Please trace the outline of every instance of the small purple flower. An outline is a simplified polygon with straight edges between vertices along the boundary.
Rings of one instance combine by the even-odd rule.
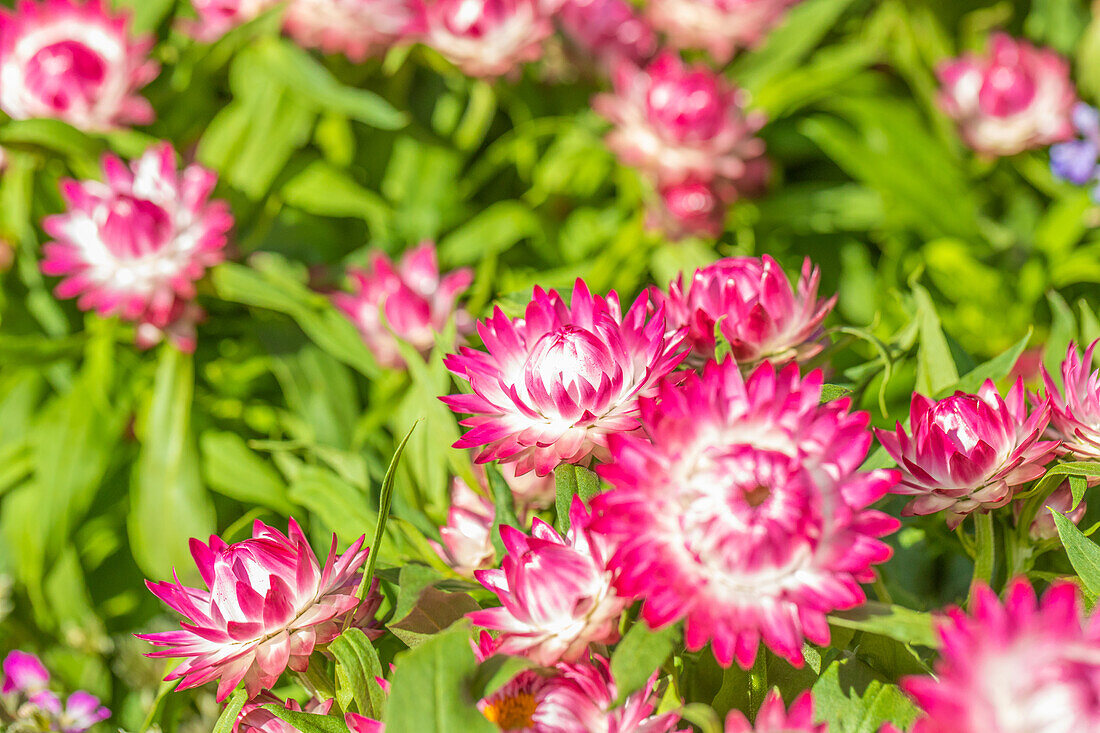
[[[1084,103],[1079,103],[1073,108],[1072,121],[1079,138],[1050,146],[1051,169],[1054,176],[1076,185],[1100,182],[1100,171],[1098,171],[1098,158],[1100,158],[1100,111]],[[1092,191],[1095,198],[1100,191],[1100,185]]]

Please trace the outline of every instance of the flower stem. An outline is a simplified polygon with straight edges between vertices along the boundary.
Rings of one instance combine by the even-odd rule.
[[[975,545],[974,572],[971,587],[970,596],[972,600],[974,586],[980,582],[988,585],[992,578],[995,555],[995,534],[992,514],[975,512],[973,515],[975,524]]]

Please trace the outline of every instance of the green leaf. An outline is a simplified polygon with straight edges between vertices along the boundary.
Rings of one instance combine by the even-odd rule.
[[[364,716],[377,719],[381,717],[385,702],[385,694],[376,679],[383,676],[383,670],[377,652],[362,630],[357,628],[348,628],[328,648],[336,660],[336,698],[340,708],[346,712],[356,710]]]
[[[44,149],[70,157],[94,162],[105,148],[102,143],[69,125],[58,120],[43,118],[21,120],[13,120],[0,127],[0,144],[6,147],[18,148],[22,147]]]
[[[1064,546],[1071,564],[1085,586],[1093,594],[1100,594],[1100,546],[1088,539],[1074,523],[1058,511],[1051,510],[1059,535]]]
[[[829,723],[829,730],[841,733],[877,733],[884,722],[891,722],[903,728],[907,727],[917,715],[917,710],[897,686],[888,682],[875,670],[857,657],[844,657],[828,664],[812,687],[815,706],[815,720]]]
[[[933,396],[945,388],[958,382],[959,376],[948,342],[941,328],[940,320],[927,290],[914,283],[913,291],[917,306],[917,314],[920,336],[918,358],[916,390],[924,395]]]
[[[356,489],[332,472],[321,467],[307,465],[302,467],[289,487],[288,496],[293,503],[304,507],[315,513],[328,528],[341,538],[355,538],[366,534],[368,528],[377,524],[377,517],[367,504],[367,498],[364,493]]]
[[[353,217],[363,219],[371,228],[373,236],[382,237],[387,233],[393,212],[389,204],[376,193],[362,186],[347,173],[325,161],[317,160],[307,166],[282,187],[282,196],[287,203],[308,213],[328,217]]]
[[[954,384],[941,390],[936,396],[937,399],[951,395],[956,391],[975,393],[988,378],[997,381],[1008,375],[1028,344],[1033,330],[1029,328],[1027,335],[1003,353],[969,371]]]
[[[572,464],[561,464],[555,468],[556,497],[555,502],[557,516],[555,527],[563,537],[570,527],[570,520],[569,513],[573,498],[578,494],[578,486],[577,475]]]
[[[410,647],[416,647],[458,622],[468,613],[479,610],[480,606],[465,592],[448,592],[429,586],[422,589],[413,606],[404,617],[387,625],[390,631]]]
[[[1064,299],[1057,292],[1051,291],[1047,295],[1053,318],[1051,328],[1043,352],[1042,360],[1045,368],[1058,387],[1062,388],[1061,364],[1066,356],[1069,344],[1074,338],[1077,330],[1076,321],[1072,311]]]
[[[471,698],[480,700],[493,694],[510,681],[518,674],[523,671],[536,668],[534,662],[527,658],[509,655],[499,654],[491,657],[479,665],[476,673],[469,685]]]
[[[636,691],[642,689],[656,670],[660,669],[673,650],[680,637],[680,628],[676,623],[659,630],[652,630],[644,623],[639,622],[634,624],[624,636],[611,655],[611,672],[618,691],[618,704]]]
[[[1081,476],[1071,475],[1068,479],[1071,491],[1072,501],[1071,510],[1076,509],[1082,500],[1087,487],[1087,480]]]
[[[823,384],[820,399],[821,403],[827,403],[851,394],[852,390],[844,386],[832,384]]]
[[[397,658],[387,706],[386,729],[388,733],[493,733],[497,729],[476,708],[474,699],[468,695],[469,683],[476,675],[477,664],[469,643],[469,625],[463,621]]]
[[[1086,478],[1100,476],[1100,463],[1092,462],[1068,462],[1057,464],[1050,468],[1042,478],[1030,489],[1017,495],[1017,498],[1025,498],[1038,495],[1045,495],[1051,493],[1066,477],[1077,476]]]
[[[366,596],[374,576],[378,553],[374,548],[380,547],[389,516],[394,488],[396,472],[407,444],[416,428],[415,422],[396,449],[382,482],[380,493],[378,516],[375,532],[370,546],[371,550],[366,567],[357,592],[357,597],[362,601]]]
[[[542,236],[543,226],[536,214],[527,206],[517,201],[501,201],[490,206],[442,240],[439,251],[441,260],[452,265],[466,265],[474,263],[491,254],[506,251],[525,238]]]
[[[248,448],[243,438],[232,432],[207,431],[200,436],[200,449],[203,459],[203,475],[208,485],[216,491],[246,504],[255,504],[266,507],[286,516],[293,514],[293,507],[287,496],[287,488],[277,471]]]
[[[131,31],[135,34],[142,34],[155,31],[169,14],[175,4],[175,0],[115,0],[115,4],[121,6],[129,8],[132,15]]]
[[[931,614],[911,610],[900,606],[885,604],[873,601],[869,601],[862,605],[851,610],[835,612],[829,615],[829,622],[836,626],[883,636],[905,643],[917,644],[934,648],[939,645],[933,627]]]
[[[490,537],[496,551],[498,558],[503,558],[506,553],[500,534],[500,526],[505,525],[511,526],[521,531],[525,529],[516,515],[515,510],[514,494],[495,464],[487,464],[485,468],[495,505],[495,512]]]
[[[234,731],[237,718],[244,705],[248,700],[247,691],[243,688],[237,690],[229,699],[222,713],[219,717],[213,729],[212,733],[231,733]]]
[[[269,704],[262,706],[278,718],[291,724],[294,728],[302,733],[348,733],[348,728],[342,717],[337,717],[293,711],[289,710],[282,706],[274,704]]]

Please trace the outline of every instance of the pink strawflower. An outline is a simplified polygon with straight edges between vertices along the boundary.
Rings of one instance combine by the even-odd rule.
[[[649,19],[656,29],[666,34],[668,41],[677,49],[701,49],[707,51],[714,62],[724,65],[732,58],[738,49],[755,46],[781,21],[788,8],[800,0],[649,0],[647,6]]]
[[[183,348],[194,349],[193,324],[202,314],[190,301],[196,296],[195,282],[203,276],[207,268],[223,261],[228,232],[234,223],[226,202],[209,200],[217,179],[215,173],[193,164],[179,170],[172,147],[165,142],[150,149],[129,167],[110,154],[102,160],[106,182],[64,180],[60,186],[69,211],[44,219],[43,228],[54,240],[43,247],[42,272],[63,277],[55,292],[59,298],[76,298],[82,310],[95,310],[101,315],[116,315],[139,324],[139,342],[153,342],[156,331],[169,335]]]
[[[472,578],[475,571],[493,567],[497,558],[491,536],[491,530],[495,516],[495,508],[493,502],[483,495],[476,492],[460,479],[456,477],[452,483],[451,500],[447,525],[440,529],[442,544],[430,540],[433,548],[443,561],[457,573]]]
[[[540,5],[539,0],[426,0],[426,28],[422,42],[436,50],[468,76],[493,78],[517,73],[524,63],[537,60],[543,54],[543,43],[554,30],[549,16]]]
[[[609,69],[624,60],[637,65],[643,65],[656,53],[658,46],[657,36],[647,22],[627,0],[567,0],[557,12],[557,20],[567,38],[586,55],[596,60],[605,68]]]
[[[355,713],[345,713],[345,723],[353,733],[384,733],[385,729],[384,723]]]
[[[618,640],[618,619],[630,600],[617,595],[612,586],[612,575],[607,566],[610,553],[606,541],[588,530],[589,514],[576,496],[570,510],[571,527],[564,540],[550,525],[538,518],[534,519],[530,537],[513,527],[503,526],[499,529],[507,551],[500,570],[479,570],[474,575],[482,585],[497,594],[503,606],[468,613],[474,625],[503,632],[497,640],[497,652],[525,656],[546,667],[560,661],[574,662],[582,657],[590,643],[610,643]]]
[[[323,571],[297,522],[289,520],[289,537],[259,521],[254,522],[252,538],[230,545],[213,535],[207,545],[193,538],[191,550],[207,590],[184,587],[180,582],[146,582],[151,592],[187,619],[180,630],[138,636],[166,649],[154,652],[148,656],[185,659],[166,679],[183,679],[178,689],[187,689],[218,679],[217,699],[222,702],[242,680],[251,698],[274,685],[285,670],[304,671],[316,645],[329,643],[340,633],[342,621],[360,605],[355,595],[359,581],[358,568],[365,562],[369,549],[364,549],[362,536],[343,555],[337,556],[335,535]],[[374,593],[363,606],[376,610],[379,599]]]
[[[291,699],[285,701],[267,692],[263,692],[243,706],[234,724],[233,733],[296,733],[298,729],[278,717],[264,708],[264,705],[273,704],[294,712],[303,712],[303,708],[298,701]],[[306,706],[304,712],[327,716],[334,702],[333,698],[323,701],[312,699]]]
[[[1003,507],[1023,485],[1043,475],[1045,466],[1054,456],[1058,442],[1039,440],[1050,418],[1050,406],[1045,400],[1028,414],[1022,380],[1018,380],[1003,400],[992,381],[987,379],[976,395],[960,392],[937,402],[917,393],[912,395],[909,433],[898,423],[895,432],[876,430],[877,437],[902,470],[902,478],[894,493],[916,496],[902,511],[903,516],[924,515],[945,511],[949,528],[956,528],[969,513]]]
[[[760,642],[793,664],[801,666],[803,640],[825,645],[830,639],[826,613],[859,605],[866,600],[860,584],[874,579],[873,565],[888,560],[892,550],[878,538],[897,530],[898,521],[868,507],[884,495],[898,478],[894,471],[858,472],[871,442],[867,413],[849,414],[847,398],[820,405],[822,374],[817,370],[803,378],[793,363],[779,372],[765,363],[745,379],[734,361],[710,362],[701,374],[690,373],[681,386],[665,381],[658,398],[641,400],[643,433],[616,435],[609,442],[613,461],[596,469],[615,489],[594,497],[592,531],[605,535],[617,547],[610,564],[620,596],[642,599],[641,615],[650,627],[661,628],[684,618],[686,647],[697,651],[710,641],[715,658],[726,667],[735,659],[745,669],[752,665]]]
[[[1049,435],[1061,441],[1063,449],[1079,461],[1100,461],[1100,370],[1090,371],[1093,360],[1093,355],[1099,341],[1094,341],[1086,350],[1083,359],[1078,354],[1075,344],[1071,342],[1061,368],[1064,388],[1064,396],[1046,370],[1042,370],[1046,391],[1051,407]]]
[[[0,687],[0,693],[5,695],[19,693],[29,697],[45,690],[51,677],[37,656],[17,650],[12,650],[5,658],[2,665],[3,673],[3,681]]]
[[[388,368],[403,368],[405,364],[398,347],[398,339],[408,343],[423,355],[429,353],[436,343],[436,335],[445,328],[451,317],[456,318],[460,333],[468,330],[469,320],[465,312],[457,307],[458,296],[469,287],[474,277],[471,270],[464,268],[440,276],[435,246],[432,242],[425,242],[404,254],[399,263],[394,263],[382,252],[373,253],[367,268],[349,268],[348,275],[352,282],[353,292],[334,294],[333,301],[356,325],[379,364]]]
[[[576,464],[607,457],[607,435],[637,429],[637,399],[654,392],[659,381],[680,363],[684,354],[677,354],[679,334],[666,334],[662,313],[648,317],[648,298],[643,294],[623,316],[616,293],[604,298],[593,296],[582,281],[577,281],[569,305],[554,291],[546,292],[537,286],[523,318],[510,319],[498,308],[492,317],[477,326],[488,352],[462,347],[459,354],[447,356],[446,363],[451,372],[469,381],[474,393],[441,397],[454,411],[473,415],[460,423],[470,429],[454,446],[461,448],[482,447],[476,461],[482,463],[497,459],[514,464],[517,476],[533,470],[544,476],[562,462]]]
[[[1009,584],[1003,605],[994,592],[984,585],[975,588],[969,614],[957,608],[948,611],[938,628],[941,656],[935,667],[935,676],[914,676],[903,679],[902,688],[915,699],[927,716],[917,725],[921,733],[1077,733],[1100,730],[1100,616],[1086,617],[1075,585],[1065,582],[1053,584],[1039,603],[1028,581],[1019,578]]]
[[[19,0],[14,11],[0,9],[0,108],[14,119],[56,118],[82,130],[100,132],[135,124],[150,124],[154,118],[152,106],[136,92],[159,74],[159,65],[147,57],[154,42],[153,36],[130,37],[128,14],[112,14],[101,0]]]
[[[302,46],[321,49],[324,53],[342,53],[355,62],[384,51],[394,44],[407,39],[421,30],[422,14],[418,0],[293,0],[288,4],[284,17],[284,30]]]
[[[679,239],[690,236],[718,238],[724,230],[726,212],[729,205],[737,197],[735,188],[696,180],[682,182],[659,187],[657,191],[657,201],[647,210],[647,227],[665,232],[671,239]]]
[[[1084,516],[1087,508],[1087,502],[1082,499],[1076,508],[1072,508],[1072,491],[1067,481],[1061,485],[1043,502],[1029,528],[1029,535],[1033,541],[1038,541],[1051,539],[1059,537],[1052,510],[1064,515],[1075,524],[1079,523]],[[1019,512],[1023,500],[1019,500],[1014,507],[1014,511]]]
[[[692,180],[707,183],[719,178],[735,185],[749,173],[748,163],[764,155],[765,143],[754,135],[764,122],[763,115],[744,112],[745,95],[712,70],[702,66],[688,67],[675,53],[663,52],[642,70],[625,60],[617,66],[613,75],[615,94],[600,94],[593,100],[593,108],[616,125],[607,138],[608,145],[624,163],[650,174],[662,187]]]
[[[719,330],[730,345],[733,358],[744,365],[767,360],[778,365],[791,361],[803,361],[817,355],[825,345],[823,322],[834,306],[837,298],[817,299],[820,271],[805,259],[796,290],[792,287],[780,265],[767,254],[760,258],[748,257],[727,258],[697,270],[686,288],[681,277],[671,283],[666,294],[654,288],[652,294],[656,302],[664,306],[668,328],[687,328],[686,342],[691,352],[690,361],[697,364],[713,358],[716,349],[715,326],[720,320]]]
[[[252,20],[276,5],[280,0],[190,0],[198,16],[197,20],[184,23],[182,28],[196,39],[207,43],[216,41],[232,29]]]
[[[1013,38],[1002,33],[994,33],[991,38],[989,53],[983,56],[968,54],[941,64],[937,72],[942,87],[939,100],[943,110],[957,122],[961,136],[968,145],[978,152],[994,156],[1005,156],[1071,139],[1074,135],[1072,113],[1078,99],[1070,74],[1069,64],[1053,50],[1037,48],[1025,40]]]
[[[30,698],[31,704],[41,710],[47,712],[56,728],[50,728],[61,733],[83,733],[100,722],[109,719],[111,712],[100,704],[98,697],[83,691],[77,691],[68,696],[63,706],[60,699],[51,693],[45,692]]]
[[[743,713],[735,710],[730,712],[725,722],[724,733],[827,733],[828,726],[824,724],[814,724],[814,708],[813,699],[809,691],[803,692],[792,704],[789,711],[785,709],[782,698],[774,689],[767,696],[756,715],[754,723],[750,724]]]

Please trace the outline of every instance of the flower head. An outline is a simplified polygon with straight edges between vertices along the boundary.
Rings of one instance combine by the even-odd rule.
[[[110,716],[110,712],[95,696],[83,691],[74,692],[64,701],[47,688],[50,678],[49,672],[35,655],[13,649],[4,660],[0,694],[16,697],[16,724],[24,720],[32,726],[26,730],[49,730],[64,733],[82,733]],[[49,727],[45,728],[35,727],[41,723]],[[24,730],[17,725],[13,730]]]
[[[537,60],[542,54],[544,41],[552,34],[553,28],[550,18],[537,0],[426,0],[426,29],[423,39],[425,44],[435,49],[467,75],[477,77],[499,77],[517,72],[524,63]]]
[[[708,183],[720,178],[735,185],[750,172],[748,163],[764,155],[764,142],[753,136],[765,121],[760,114],[745,114],[745,94],[733,87],[718,74],[702,66],[689,67],[675,54],[663,52],[643,69],[623,60],[613,75],[615,93],[596,96],[593,107],[616,126],[607,138],[607,144],[623,162],[647,173],[662,187],[692,180]]]
[[[606,457],[607,435],[637,429],[637,399],[655,391],[657,382],[674,369],[684,356],[676,354],[680,334],[666,335],[662,314],[647,318],[648,300],[644,295],[623,315],[615,292],[605,298],[595,297],[578,279],[568,306],[555,290],[548,293],[537,287],[523,318],[510,319],[498,308],[493,316],[477,325],[487,353],[466,347],[445,359],[448,369],[469,381],[474,393],[441,397],[453,410],[472,414],[461,422],[470,429],[454,446],[464,448],[483,446],[476,459],[482,463],[497,459],[514,464],[518,476],[533,470],[544,476],[561,463],[586,463],[591,456]]]
[[[700,363],[713,357],[716,349],[715,324],[729,342],[732,356],[740,363],[751,364],[766,360],[777,364],[808,359],[822,350],[824,338],[822,323],[835,304],[836,297],[819,300],[817,296],[820,272],[806,259],[795,291],[777,262],[767,254],[760,258],[745,257],[727,258],[698,270],[686,288],[680,278],[670,284],[667,294],[655,289],[652,294],[656,302],[664,306],[669,328],[686,327],[692,362]]]
[[[138,322],[140,339],[155,340],[153,333],[165,333],[186,348],[194,349],[193,324],[202,312],[190,302],[196,295],[195,283],[209,267],[224,259],[224,249],[233,220],[226,202],[208,200],[216,182],[216,174],[194,164],[179,171],[172,146],[163,143],[151,149],[129,167],[111,155],[102,160],[106,182],[65,180],[60,188],[69,208],[65,214],[47,217],[42,226],[55,240],[45,245],[41,266],[44,273],[63,277],[55,292],[62,298],[78,297],[78,307]]]
[[[475,571],[491,567],[495,564],[496,554],[491,535],[491,530],[495,516],[495,505],[485,496],[476,492],[460,479],[455,477],[452,485],[451,500],[447,525],[440,529],[442,544],[431,541],[432,547],[445,563],[461,575],[473,577]]]
[[[190,549],[207,590],[184,587],[181,582],[146,582],[151,592],[187,619],[180,630],[138,636],[166,649],[149,654],[153,657],[185,658],[166,680],[183,679],[178,689],[187,689],[218,679],[217,700],[222,701],[243,680],[250,698],[271,687],[287,667],[303,672],[316,645],[329,643],[339,634],[342,621],[360,605],[355,595],[359,579],[358,569],[368,557],[361,536],[344,555],[337,556],[335,535],[323,570],[297,523],[291,518],[288,536],[256,520],[252,538],[230,545],[213,535],[207,545],[193,538]],[[374,593],[364,605],[376,609],[379,600]]]
[[[5,657],[2,665],[3,673],[3,680],[0,686],[0,694],[6,694],[20,693],[29,697],[47,689],[50,675],[38,657],[32,654],[23,652],[19,650],[14,650]]]
[[[937,402],[914,392],[912,397],[909,434],[898,422],[895,432],[876,430],[879,441],[901,468],[902,478],[894,492],[917,497],[902,510],[904,516],[923,515],[946,511],[948,527],[954,528],[972,511],[985,511],[1006,505],[1020,487],[1044,474],[1044,465],[1052,459],[1058,442],[1039,440],[1051,415],[1046,400],[1028,414],[1023,384],[1020,379],[1003,399],[990,379],[975,394],[958,392]]]
[[[159,74],[159,65],[147,57],[154,40],[150,35],[135,40],[129,33],[129,17],[124,14],[112,14],[101,0],[20,0],[14,11],[0,11],[0,108],[14,119],[45,117],[59,119],[85,131],[105,131],[132,124],[147,124],[153,121],[154,113],[150,104],[136,92]]]
[[[318,48],[327,53],[342,53],[354,61],[360,61],[420,32],[422,13],[417,0],[294,0],[288,4],[284,17],[284,28],[292,38],[305,47]]]
[[[1067,61],[1051,50],[1038,48],[1023,40],[997,32],[992,37],[988,54],[981,56],[967,54],[942,64],[937,71],[941,85],[940,106],[954,119],[965,142],[978,152],[995,156],[1004,156],[1070,139],[1073,134],[1072,113],[1078,100]]]
[[[1028,581],[1019,578],[1010,584],[1003,604],[988,586],[975,587],[970,615],[957,608],[949,611],[938,627],[941,657],[935,666],[935,677],[916,676],[904,678],[901,685],[927,714],[917,728],[923,733],[1071,733],[1100,730],[1100,616],[1085,617],[1077,588],[1071,583],[1055,583],[1039,602]]]
[[[655,28],[666,34],[670,44],[679,49],[701,49],[707,51],[714,62],[725,65],[739,49],[757,45],[775,25],[780,22],[788,8],[800,0],[651,0],[648,4],[648,16]]]
[[[751,666],[761,640],[775,653],[800,666],[804,639],[823,645],[830,639],[826,613],[857,606],[866,600],[859,583],[874,579],[872,565],[889,559],[892,550],[878,538],[897,529],[897,520],[867,507],[885,494],[898,477],[891,471],[858,472],[871,441],[866,413],[849,414],[847,399],[819,404],[823,377],[818,370],[801,379],[796,364],[779,371],[764,363],[745,380],[735,362],[709,363],[701,375],[690,373],[681,386],[666,381],[657,398],[642,400],[643,433],[612,436],[610,446],[613,461],[596,469],[615,488],[593,498],[593,531],[607,535],[616,550],[610,564],[620,596],[642,598],[641,616],[655,629],[685,618],[685,641],[692,651],[709,642],[719,663]]]
[[[801,694],[792,704],[788,712],[785,708],[781,697],[774,689],[768,695],[757,713],[754,724],[750,724],[741,711],[730,711],[725,723],[725,733],[827,733],[827,724],[815,725],[813,721],[813,699],[809,691]]]
[[[1072,502],[1072,491],[1067,480],[1060,485],[1044,502],[1029,527],[1029,535],[1033,541],[1052,539],[1058,537],[1058,533],[1052,510],[1058,512],[1077,525],[1083,517],[1087,508],[1087,502],[1082,499],[1074,509]],[[1014,507],[1014,511],[1019,511],[1024,500],[1019,500]]]
[[[567,0],[558,11],[557,18],[566,36],[570,40],[586,54],[598,60],[604,68],[612,68],[619,62],[624,60],[637,65],[644,64],[657,51],[658,43],[656,35],[650,26],[627,0]]]
[[[546,667],[559,661],[576,661],[582,657],[589,643],[614,642],[618,637],[618,618],[630,601],[617,595],[611,586],[612,574],[608,569],[609,549],[603,539],[588,530],[589,514],[576,496],[570,510],[571,526],[565,540],[549,525],[536,517],[529,536],[512,527],[502,525],[501,533],[507,552],[500,570],[479,570],[474,575],[485,587],[497,594],[503,605],[467,614],[475,625],[504,632],[497,640],[497,652],[525,656]]]
[[[1079,460],[1090,461],[1100,460],[1100,370],[1090,371],[1098,341],[1092,343],[1085,351],[1084,357],[1079,356],[1075,344],[1071,343],[1068,348],[1066,357],[1062,364],[1062,379],[1065,392],[1060,391],[1051,376],[1043,369],[1046,394],[1051,404],[1050,427],[1049,434],[1061,441],[1063,449]]]
[[[256,18],[264,12],[274,7],[279,0],[190,0],[198,16],[197,20],[184,24],[184,29],[193,37],[204,42],[214,42],[234,28]]]
[[[465,268],[440,276],[434,243],[425,242],[405,254],[399,263],[394,263],[382,252],[374,252],[367,269],[352,268],[348,273],[353,285],[353,292],[333,295],[333,301],[356,325],[378,362],[388,368],[401,368],[405,364],[398,347],[397,338],[407,342],[422,354],[430,352],[435,343],[435,335],[443,330],[453,315],[461,331],[468,329],[468,317],[456,304],[458,297],[472,282],[472,272]]]

